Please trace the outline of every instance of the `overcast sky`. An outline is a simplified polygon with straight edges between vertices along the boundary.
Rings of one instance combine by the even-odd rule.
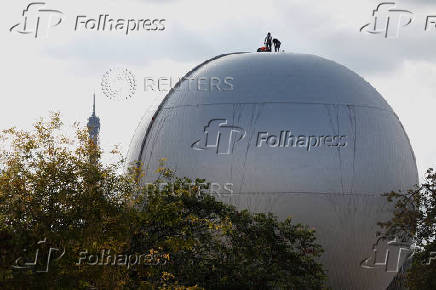
[[[12,26],[23,21],[22,12],[30,2],[21,0],[6,0],[0,12],[0,35],[1,39],[0,72],[2,87],[0,114],[0,128],[19,127],[27,128],[41,116],[48,116],[48,111],[60,111],[67,125],[77,121],[86,122],[91,110],[93,91],[97,96],[97,114],[101,119],[101,143],[106,150],[116,143],[126,152],[135,129],[142,115],[160,101],[166,93],[144,91],[142,78],[147,77],[180,77],[200,62],[219,54],[237,51],[254,51],[263,44],[264,35],[269,31],[282,42],[282,49],[288,52],[311,53],[336,61],[355,71],[373,85],[385,98],[400,118],[411,141],[417,160],[418,168],[421,178],[425,169],[436,165],[436,136],[434,129],[436,102],[436,29],[424,30],[427,15],[436,15],[436,4],[431,0],[397,1],[397,8],[412,11],[414,19],[410,25],[401,28],[398,38],[387,39],[380,35],[359,31],[363,25],[372,21],[372,11],[381,1],[352,1],[340,0],[326,1],[304,0],[219,0],[140,0],[46,1],[46,8],[62,11],[63,23],[47,31],[49,35],[38,38],[10,31]],[[109,14],[111,18],[138,19],[166,19],[164,31],[135,31],[127,35],[119,31],[98,32],[82,30],[74,31],[76,16],[81,15],[95,19],[101,14]],[[138,82],[137,92],[133,98],[124,101],[110,100],[102,93],[100,83],[105,72],[114,67],[127,68],[135,74]]]

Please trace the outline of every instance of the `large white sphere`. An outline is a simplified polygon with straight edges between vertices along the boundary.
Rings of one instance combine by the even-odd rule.
[[[153,181],[156,177],[154,170],[159,167],[159,159],[168,158],[167,166],[176,169],[177,175],[204,178],[219,185],[222,193],[219,198],[238,207],[258,211],[270,211],[282,218],[292,215],[295,221],[315,227],[320,242],[326,250],[321,259],[328,271],[329,285],[334,289],[385,289],[395,273],[386,272],[384,268],[366,269],[359,264],[373,253],[372,247],[376,240],[377,222],[389,219],[392,208],[380,194],[394,190],[407,190],[418,182],[415,158],[408,138],[398,118],[380,94],[368,83],[352,71],[334,62],[312,55],[276,53],[240,53],[219,56],[205,62],[194,69],[167,96],[153,116],[144,117],[132,141],[129,155],[131,161],[139,160],[147,166],[144,181]],[[231,184],[232,194],[224,188],[226,184]]]

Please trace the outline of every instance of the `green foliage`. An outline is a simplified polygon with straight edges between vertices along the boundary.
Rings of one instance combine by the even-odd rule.
[[[408,287],[412,290],[436,289],[436,260],[430,261],[431,257],[436,258],[436,174],[433,169],[429,169],[426,174],[425,182],[420,186],[412,190],[405,194],[403,193],[392,192],[386,195],[389,201],[395,203],[394,217],[389,221],[380,224],[385,230],[386,236],[394,236],[401,237],[405,240],[412,241],[416,247],[411,267],[408,270],[406,276]]]
[[[205,185],[204,180],[194,180],[175,177],[171,171],[164,169],[163,178],[156,181],[156,186],[146,194],[147,198],[143,203],[141,230],[134,238],[133,249],[152,248],[161,248],[171,256],[170,263],[165,266],[165,271],[172,273],[188,285],[198,284],[207,289],[321,289],[324,277],[322,266],[315,261],[322,253],[321,247],[315,243],[314,231],[302,225],[293,225],[290,218],[281,223],[271,214],[252,214],[247,211],[238,211],[231,207],[215,200],[215,198],[207,193],[208,185]],[[158,184],[169,184],[160,190],[155,190]],[[160,275],[156,272],[155,280]]]
[[[2,253],[0,280],[9,288],[19,285],[19,288],[75,288],[79,285],[92,285],[96,287],[111,288],[121,285],[127,280],[127,274],[122,271],[115,271],[97,267],[75,267],[81,250],[96,251],[102,249],[110,249],[115,252],[121,253],[127,249],[130,231],[132,226],[129,221],[135,213],[127,206],[134,185],[128,177],[117,174],[117,169],[122,163],[105,166],[98,162],[89,162],[98,159],[101,153],[98,147],[88,139],[86,130],[77,129],[75,141],[60,134],[62,124],[58,114],[54,114],[49,122],[40,121],[35,124],[33,133],[12,129],[4,131],[2,137],[5,145],[9,145],[11,149],[1,151],[0,198],[1,249]],[[26,260],[31,260],[38,247],[36,242],[47,239],[46,247],[65,248],[65,254],[59,262],[50,264],[50,271],[46,273],[36,273],[34,268],[27,271],[10,269],[16,259],[24,254],[22,250],[27,249]],[[40,260],[37,269],[42,269],[44,261]],[[90,283],[94,278],[99,276],[103,278]]]
[[[314,231],[300,224],[294,225],[289,218],[282,222],[271,214],[252,214],[247,211],[238,211],[233,207],[217,201],[207,190],[209,185],[205,181],[178,177],[170,170],[163,167],[158,169],[161,176],[152,187],[139,185],[138,178],[143,174],[140,167],[129,168],[128,173],[122,173],[125,161],[116,149],[113,153],[120,157],[117,162],[107,165],[100,163],[101,150],[88,137],[87,131],[76,126],[75,138],[69,138],[61,134],[62,124],[58,114],[53,114],[50,120],[37,122],[31,132],[14,129],[4,130],[0,137],[6,148],[0,151],[0,288],[17,289],[221,289],[321,289],[325,278],[321,265],[317,261],[323,250],[315,241]],[[16,270],[10,266],[32,260],[37,250],[46,250],[51,247],[58,249],[51,259],[48,272],[37,272],[46,266],[46,259],[39,259],[34,266]],[[96,266],[91,263],[90,254],[100,258]],[[139,262],[131,263],[130,259],[140,256]],[[18,256],[24,259],[17,262]],[[37,243],[45,239],[46,243]]]

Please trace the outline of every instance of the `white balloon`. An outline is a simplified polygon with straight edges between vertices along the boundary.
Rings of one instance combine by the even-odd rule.
[[[315,227],[319,241],[326,250],[321,259],[328,272],[329,285],[334,289],[385,289],[395,274],[389,270],[399,261],[387,261],[383,267],[384,249],[379,249],[376,261],[368,259],[364,267],[361,262],[375,254],[373,246],[376,241],[377,222],[389,220],[393,208],[381,194],[395,190],[406,190],[418,183],[415,157],[407,136],[398,118],[382,96],[366,81],[342,65],[313,55],[285,53],[237,53],[218,56],[196,67],[170,92],[153,115],[143,119],[132,141],[129,154],[130,161],[142,161],[146,170],[144,182],[154,181],[160,158],[167,158],[167,166],[176,169],[176,175],[203,178],[220,186],[214,186],[219,198],[240,208],[247,208],[253,211],[271,211],[283,219],[291,215],[295,221]],[[389,257],[394,258],[392,250]]]

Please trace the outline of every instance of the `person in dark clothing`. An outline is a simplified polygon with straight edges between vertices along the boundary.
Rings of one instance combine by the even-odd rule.
[[[280,51],[280,47],[281,43],[278,39],[274,38],[273,41],[275,52],[279,52]]]
[[[272,39],[271,34],[269,31],[265,39],[264,43],[267,48],[268,51],[271,51],[272,43]]]

